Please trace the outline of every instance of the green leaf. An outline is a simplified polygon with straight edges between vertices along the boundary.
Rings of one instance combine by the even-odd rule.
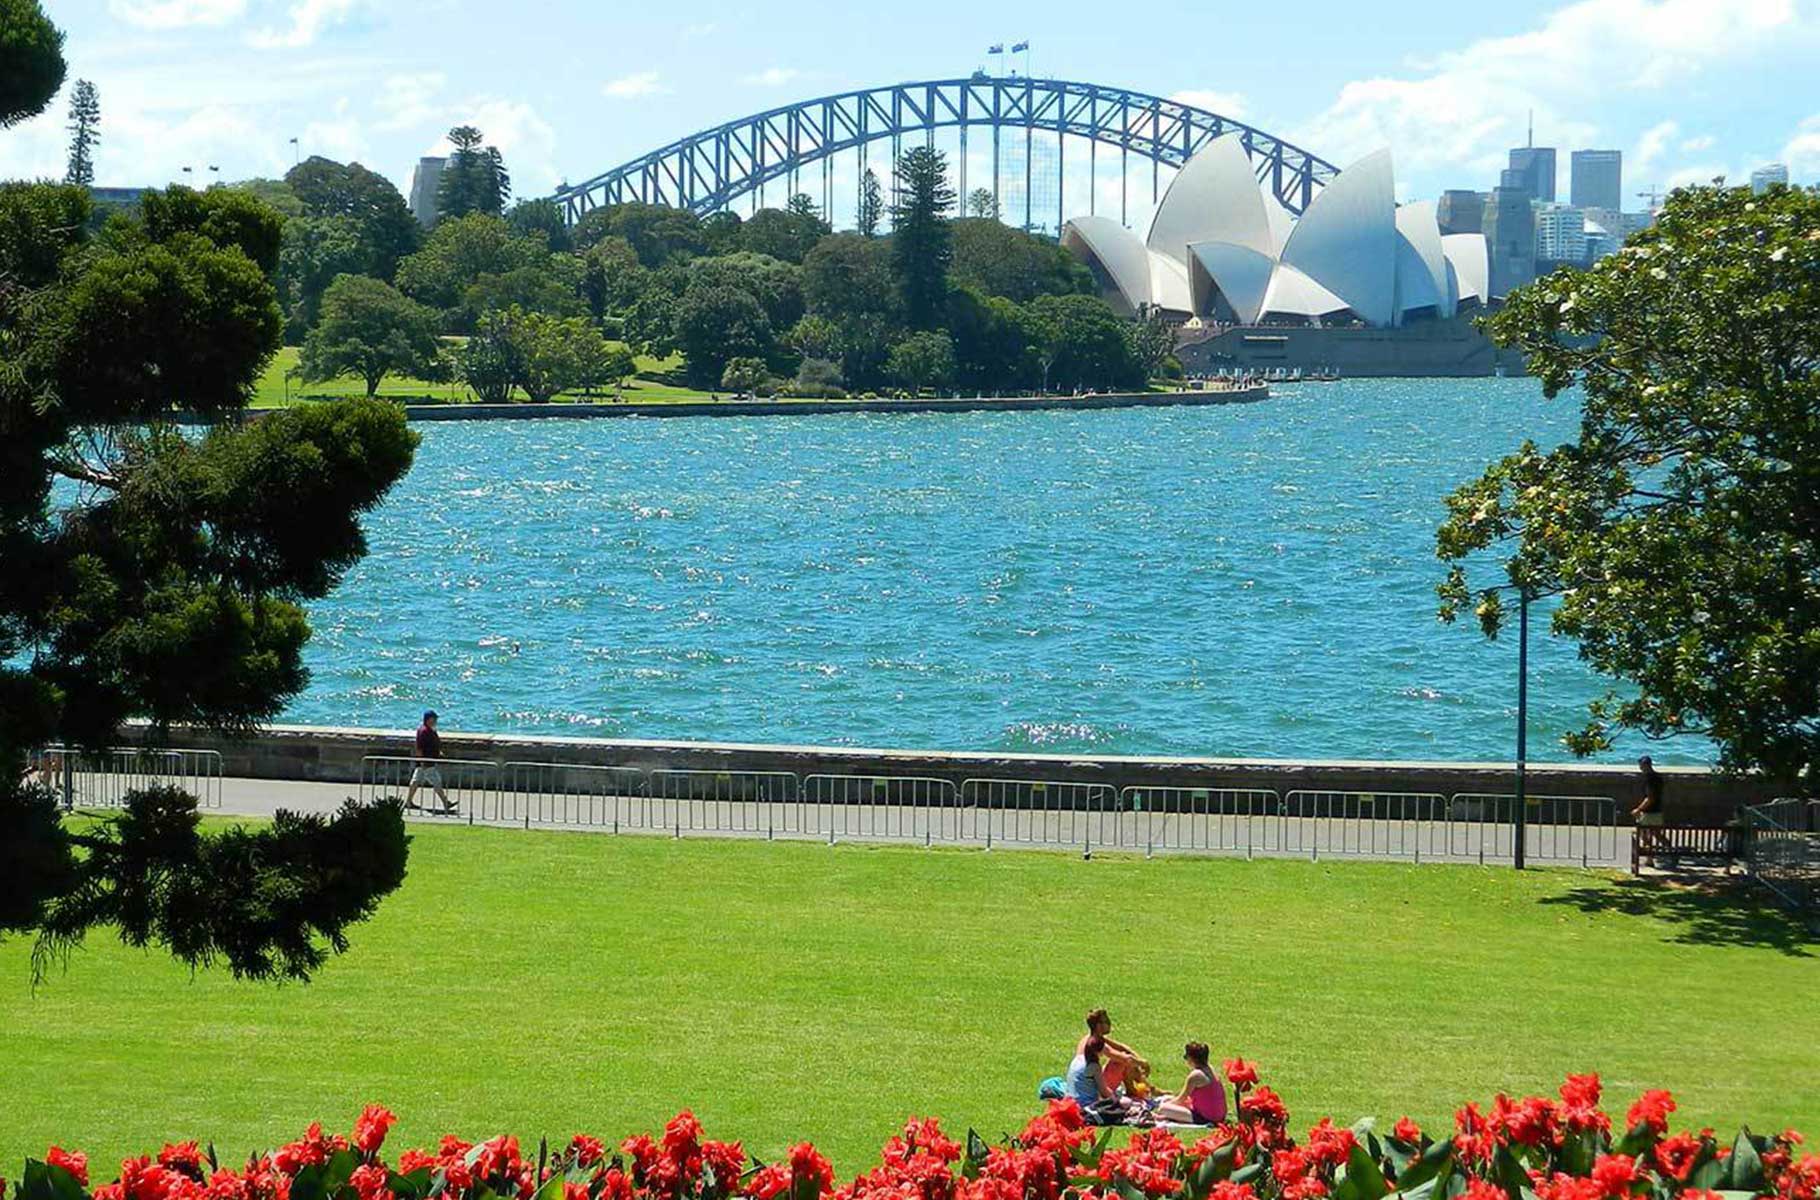
[[[1341,1178],[1337,1181],[1333,1193],[1335,1200],[1379,1200],[1392,1190],[1377,1163],[1361,1144],[1355,1143],[1351,1148]]]
[[[1116,1182],[1115,1189],[1122,1200],[1147,1200],[1145,1194],[1138,1188],[1127,1180],[1121,1179]]]
[[[419,1167],[408,1173],[389,1172],[387,1188],[403,1200],[421,1200],[428,1195],[432,1181],[433,1171],[430,1166]]]
[[[1658,1139],[1658,1135],[1650,1125],[1644,1122],[1640,1122],[1631,1127],[1614,1147],[1614,1153],[1626,1155],[1635,1158],[1644,1156]]]
[[[1399,1172],[1398,1183],[1399,1190],[1407,1193],[1412,1189],[1439,1178],[1454,1162],[1455,1147],[1451,1139],[1443,1138],[1432,1143],[1420,1156],[1412,1157],[1406,1169]]]
[[[326,1166],[318,1164],[313,1164],[301,1168],[292,1180],[290,1190],[290,1200],[325,1200],[329,1193],[326,1183]]]
[[[347,1187],[354,1171],[359,1165],[359,1159],[351,1149],[342,1149],[334,1152],[325,1165],[324,1188],[331,1195]]]
[[[1754,1194],[1759,1192],[1765,1187],[1765,1177],[1761,1157],[1748,1128],[1740,1130],[1737,1136],[1728,1163],[1730,1169],[1723,1190],[1745,1191]]]
[[[560,1175],[555,1175],[545,1182],[535,1194],[534,1200],[562,1200],[565,1193],[566,1179]]]
[[[1564,1173],[1578,1177],[1584,1177],[1590,1174],[1593,1163],[1604,1148],[1604,1138],[1597,1130],[1583,1129],[1567,1137],[1564,1142],[1558,1158],[1559,1169]]]
[[[16,1200],[86,1200],[85,1191],[75,1177],[65,1168],[33,1159],[27,1159],[23,1177],[14,1194]]]
[[[1235,1184],[1246,1184],[1253,1183],[1263,1176],[1266,1166],[1263,1161],[1255,1161],[1234,1171],[1230,1180]]]

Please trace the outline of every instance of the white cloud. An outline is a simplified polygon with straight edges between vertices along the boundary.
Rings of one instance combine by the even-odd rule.
[[[1628,173],[1634,178],[1642,180],[1659,165],[1665,152],[1680,132],[1679,124],[1672,120],[1664,120],[1644,131],[1625,165]]]
[[[1681,143],[1680,150],[1685,153],[1695,153],[1712,148],[1716,143],[1716,138],[1709,134],[1701,134],[1686,139]]]
[[[1599,129],[1579,114],[1596,111],[1592,102],[1616,85],[1643,91],[1679,85],[1711,64],[1750,53],[1813,19],[1798,12],[1794,0],[1578,0],[1551,11],[1533,30],[1508,36],[1482,39],[1419,66],[1411,77],[1384,77],[1348,82],[1326,110],[1296,132],[1296,140],[1341,163],[1387,144],[1395,151],[1400,170],[1450,170],[1485,177],[1501,164],[1505,147],[1520,144],[1526,111],[1533,110],[1545,144],[1572,146],[1592,142]]]
[[[297,48],[311,45],[328,28],[345,20],[355,7],[356,0],[298,0],[291,7],[289,13],[290,25],[288,29],[263,29],[252,34],[249,40],[253,45],[263,48]]]
[[[763,71],[745,76],[742,81],[748,84],[769,87],[783,86],[798,78],[801,72],[793,68],[772,67]]]
[[[602,87],[602,94],[610,98],[625,99],[660,94],[668,90],[661,84],[658,72],[653,70],[635,73],[611,80]]]
[[[394,74],[385,80],[376,102],[383,115],[375,127],[385,131],[395,131],[417,127],[439,115],[440,107],[433,103],[446,84],[446,76],[440,72]]]
[[[1780,160],[1790,168],[1792,178],[1797,179],[1820,175],[1820,114],[1816,114],[1804,120],[1782,150]]]
[[[1234,119],[1242,118],[1247,106],[1243,96],[1235,92],[1225,92],[1208,89],[1185,89],[1170,93],[1169,99]]]
[[[515,196],[528,197],[551,193],[561,178],[555,165],[556,137],[553,127],[528,103],[490,96],[478,96],[440,106],[440,128],[470,123],[483,133],[484,144],[498,147],[512,176]],[[427,156],[446,156],[451,150],[441,132],[421,152]]]
[[[162,30],[202,25],[209,26],[223,25],[238,19],[245,13],[246,0],[109,0],[108,10],[116,19],[141,28]]]

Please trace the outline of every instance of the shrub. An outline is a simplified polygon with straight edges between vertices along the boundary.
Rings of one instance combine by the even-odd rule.
[[[87,1156],[52,1145],[43,1161],[28,1160],[13,1200],[611,1200],[929,1200],[1381,1200],[1722,1200],[1759,1196],[1804,1200],[1820,1198],[1820,1154],[1796,1155],[1801,1138],[1792,1131],[1766,1137],[1744,1132],[1725,1146],[1710,1131],[1669,1133],[1675,1102],[1666,1091],[1648,1091],[1628,1110],[1620,1133],[1601,1107],[1597,1075],[1569,1076],[1556,1097],[1494,1098],[1488,1111],[1471,1102],[1456,1113],[1452,1129],[1430,1134],[1405,1117],[1384,1131],[1367,1119],[1347,1128],[1322,1118],[1300,1142],[1290,1135],[1288,1110],[1251,1064],[1235,1058],[1224,1065],[1237,1099],[1233,1119],[1186,1144],[1170,1131],[1140,1129],[1114,1149],[1113,1130],[1090,1127],[1073,1101],[1057,1101],[997,1146],[969,1131],[964,1143],[949,1138],[934,1119],[912,1119],[883,1146],[880,1165],[836,1190],[831,1165],[806,1141],[773,1164],[750,1163],[740,1144],[708,1140],[693,1113],[681,1112],[657,1138],[644,1133],[609,1146],[584,1133],[526,1158],[516,1137],[502,1134],[477,1143],[444,1136],[435,1151],[406,1150],[391,1164],[380,1153],[395,1117],[377,1104],[365,1108],[348,1136],[326,1134],[314,1123],[302,1138],[235,1169],[223,1169],[193,1141],[166,1145],[157,1156],[124,1161],[118,1180],[90,1191]]]

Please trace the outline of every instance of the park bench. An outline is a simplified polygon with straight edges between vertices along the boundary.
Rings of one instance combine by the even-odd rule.
[[[1728,864],[1741,856],[1743,847],[1743,830],[1732,825],[1662,825],[1635,827],[1632,851],[1632,874],[1638,874],[1645,859],[1655,863],[1662,860],[1679,861],[1686,858],[1713,860]]]

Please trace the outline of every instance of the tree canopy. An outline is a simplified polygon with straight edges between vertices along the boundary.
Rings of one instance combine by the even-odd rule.
[[[65,178],[65,182],[80,186],[91,186],[94,180],[93,152],[100,140],[99,128],[101,115],[98,91],[90,80],[78,80],[72,92],[69,113],[70,146]]]
[[[948,181],[945,155],[931,147],[918,147],[905,153],[899,161],[896,193],[892,204],[892,248],[907,321],[915,329],[930,328],[935,321],[946,293],[947,273],[953,258],[952,235],[948,216],[955,203],[955,193]]]
[[[348,374],[363,379],[368,397],[376,396],[380,382],[388,373],[433,380],[440,372],[440,350],[437,335],[437,315],[431,310],[412,301],[381,280],[359,275],[340,275],[324,293],[321,319],[303,344],[300,360],[301,376],[306,383],[322,382]]]
[[[511,195],[511,184],[501,154],[495,147],[483,145],[485,135],[472,125],[462,125],[451,129],[447,136],[453,148],[445,163],[438,182],[437,211],[439,220],[462,217],[476,213],[501,216]]]
[[[22,782],[29,750],[47,742],[104,748],[128,718],[144,718],[154,741],[179,722],[238,732],[275,717],[304,686],[305,602],[326,595],[366,550],[359,520],[409,468],[416,440],[397,409],[362,400],[312,405],[243,425],[235,419],[279,341],[280,318],[271,276],[279,253],[281,218],[248,193],[232,189],[147,193],[138,219],[117,218],[92,235],[85,188],[0,184],[0,392],[0,643],[0,932],[37,932],[45,954],[69,947],[95,924],[115,923],[130,944],[158,943],[192,966],[223,959],[238,975],[306,977],[402,877],[405,839],[397,806],[351,808],[335,819],[284,817],[263,831],[199,832],[193,798],[162,790],[133,795],[123,816],[84,832],[66,828],[48,791]],[[170,424],[179,412],[221,422],[193,437]]]
[[[1578,439],[1547,451],[1528,441],[1449,497],[1436,548],[1451,569],[1440,590],[1444,620],[1472,609],[1488,636],[1502,630],[1515,592],[1552,600],[1552,629],[1577,643],[1583,661],[1624,686],[1593,704],[1587,727],[1567,740],[1581,754],[1604,748],[1619,728],[1659,737],[1690,733],[1712,737],[1727,768],[1760,769],[1790,785],[1820,791],[1820,198],[1809,190],[1704,187],[1675,191],[1653,227],[1589,270],[1561,270],[1513,294],[1487,327],[1498,344],[1521,348],[1550,398],[1575,388],[1582,412]]]
[[[38,0],[0,0],[0,129],[42,113],[61,88],[67,68],[62,51],[64,35],[45,14]]]

